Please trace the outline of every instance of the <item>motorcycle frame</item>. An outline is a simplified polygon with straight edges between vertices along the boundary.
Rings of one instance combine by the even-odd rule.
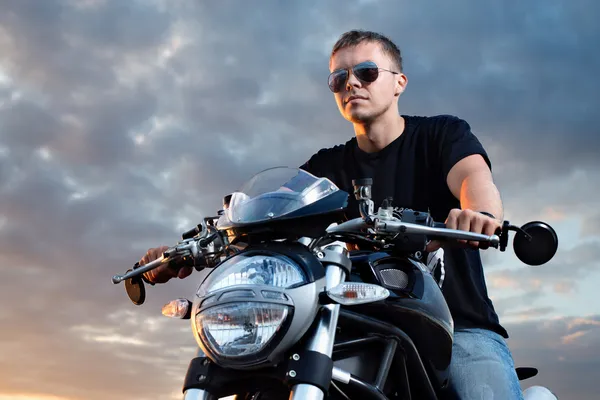
[[[413,341],[403,330],[381,320],[340,308],[340,304],[324,304],[321,308],[314,326],[300,345],[298,351],[291,350],[292,355],[289,361],[276,368],[267,368],[260,370],[235,370],[223,368],[214,363],[199,349],[196,357],[190,361],[183,388],[184,400],[211,400],[230,395],[251,392],[256,392],[275,387],[288,388],[291,400],[323,400],[333,380],[354,393],[360,393],[360,398],[378,400],[388,399],[384,393],[394,362],[398,367],[398,375],[393,378],[401,378],[402,382],[398,387],[403,393],[398,393],[402,398],[411,399],[411,390],[407,365],[410,365],[411,374],[416,374],[415,378],[424,383],[417,389],[429,398],[437,400],[437,395],[429,378],[425,367]],[[334,365],[340,353],[374,343],[383,344],[384,347],[374,382],[366,381]],[[358,326],[373,335],[368,337],[335,343],[337,329]],[[326,265],[326,288],[331,289],[346,279],[346,270],[338,265]],[[302,364],[298,360],[307,360]]]

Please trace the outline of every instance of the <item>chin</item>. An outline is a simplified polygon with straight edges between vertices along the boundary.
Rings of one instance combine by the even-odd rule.
[[[346,119],[353,123],[360,123],[364,124],[372,122],[377,119],[381,117],[388,112],[392,104],[386,107],[352,107],[344,111],[346,111],[344,115]]]
[[[366,112],[364,111],[361,112],[359,111],[354,110],[349,112],[345,113],[345,118],[349,121],[353,123],[365,123],[369,122],[373,120],[375,116],[373,113]]]

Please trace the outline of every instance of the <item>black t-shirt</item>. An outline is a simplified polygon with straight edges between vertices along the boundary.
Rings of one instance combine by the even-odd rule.
[[[435,221],[444,222],[452,208],[461,208],[459,200],[454,197],[447,185],[446,178],[451,168],[459,161],[469,155],[481,154],[491,169],[490,160],[480,142],[472,132],[468,123],[454,116],[444,115],[431,117],[409,116],[403,115],[405,122],[404,133],[378,153],[366,153],[359,148],[355,137],[344,144],[321,150],[300,167],[316,176],[329,178],[342,190],[353,192],[352,179],[373,178],[372,196],[376,210],[386,197],[393,197],[393,206],[430,212]],[[500,324],[492,303],[488,296],[479,250],[444,247],[445,278],[442,289],[457,328],[489,328],[507,338],[507,332]],[[348,218],[358,217],[359,213],[354,195],[349,195]]]

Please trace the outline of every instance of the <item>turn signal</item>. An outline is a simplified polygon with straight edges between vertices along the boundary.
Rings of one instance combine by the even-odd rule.
[[[352,305],[370,303],[382,300],[388,297],[390,293],[386,288],[373,284],[357,282],[343,282],[326,292],[329,298],[339,304],[346,305]]]

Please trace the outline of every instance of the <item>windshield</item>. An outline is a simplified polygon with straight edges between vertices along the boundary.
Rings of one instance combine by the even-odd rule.
[[[251,178],[237,191],[233,193],[229,204],[229,208],[225,210],[225,214],[231,223],[236,224],[254,223],[282,217],[320,200],[340,190],[328,178],[318,178],[302,169],[283,167],[277,167],[262,171]]]

